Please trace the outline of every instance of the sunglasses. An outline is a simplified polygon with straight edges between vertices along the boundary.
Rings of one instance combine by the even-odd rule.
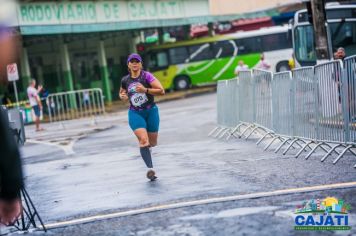
[[[132,63],[140,63],[140,61],[136,59],[133,59],[128,62]]]

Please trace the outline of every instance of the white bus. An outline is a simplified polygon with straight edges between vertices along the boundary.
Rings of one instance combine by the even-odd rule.
[[[293,50],[292,43],[292,37],[288,31],[289,27],[286,25],[282,26],[275,26],[263,28],[257,30],[240,32],[235,33],[230,35],[234,38],[239,39],[243,39],[244,44],[238,44],[239,49],[249,46],[256,49],[254,50],[257,52],[265,53],[264,54],[266,60],[271,66],[271,70],[275,72],[285,71],[289,70],[288,60],[292,57]],[[254,43],[254,46],[250,45]]]
[[[346,52],[346,56],[356,55],[356,4],[349,4],[347,5],[327,5],[326,8],[327,30],[328,34],[328,46],[330,55],[332,56],[339,46],[344,48]],[[293,42],[294,52],[297,63],[300,66],[308,66],[316,64],[316,57],[314,45],[314,33],[313,26],[309,23],[308,18],[307,9],[296,12],[293,24]]]

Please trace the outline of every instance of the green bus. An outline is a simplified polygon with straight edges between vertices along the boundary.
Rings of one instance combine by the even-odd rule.
[[[234,72],[239,60],[243,60],[250,69],[256,66],[259,61],[262,51],[272,71],[284,71],[289,69],[288,60],[292,55],[292,41],[289,35],[288,26],[276,26],[252,31],[249,31],[190,40],[153,46],[146,48],[144,55],[145,66],[154,76],[160,80],[165,89],[183,90],[193,86],[205,85],[215,83],[219,80],[230,79],[237,77]]]

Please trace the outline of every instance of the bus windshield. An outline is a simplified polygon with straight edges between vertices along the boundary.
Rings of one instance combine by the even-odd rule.
[[[296,29],[294,33],[295,40],[294,38],[295,46],[294,44],[295,49],[295,53],[296,59],[300,62],[315,62],[316,60],[315,50],[314,45],[314,36],[313,27],[310,25],[303,25],[305,26],[300,26],[296,28]]]
[[[328,25],[330,29],[332,45],[332,49],[334,53],[339,47],[344,47],[347,56],[356,54],[356,21],[354,22],[345,22],[329,23]],[[316,62],[316,58],[314,44],[314,33],[312,25],[303,25],[296,27],[294,34],[295,46],[295,55],[297,60],[301,62]]]
[[[331,54],[341,47],[345,48],[346,56],[356,55],[356,5],[337,5],[335,6],[327,6],[326,11],[326,15],[328,23],[327,26],[328,38],[329,36],[328,44],[329,50],[332,50]],[[301,66],[313,65],[316,64],[315,42],[313,26],[308,21],[307,10],[302,10],[297,12],[294,19],[293,34],[294,51],[296,59]]]
[[[330,23],[331,35],[333,50],[334,52],[339,47],[344,47],[346,52],[346,56],[355,55],[356,53],[356,21],[352,22]]]

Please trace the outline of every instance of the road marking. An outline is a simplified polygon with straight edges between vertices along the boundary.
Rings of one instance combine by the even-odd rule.
[[[76,140],[71,140],[68,145],[63,145],[56,143],[49,142],[43,141],[34,140],[30,139],[27,139],[26,142],[31,143],[37,144],[41,144],[45,145],[54,146],[59,148],[63,150],[66,155],[70,155],[76,153],[73,150],[73,146]],[[62,141],[55,141],[58,142],[64,142]]]
[[[356,182],[348,182],[346,183],[341,183],[325,185],[314,186],[298,188],[293,188],[273,191],[267,192],[262,192],[229,196],[212,198],[175,203],[163,205],[160,205],[144,208],[106,214],[99,215],[81,218],[44,225],[47,229],[63,227],[79,224],[94,222],[94,221],[110,219],[119,217],[130,216],[140,214],[148,213],[157,211],[173,209],[200,205],[216,203],[232,201],[258,198],[275,196],[316,191],[336,189],[345,188],[356,188]]]

